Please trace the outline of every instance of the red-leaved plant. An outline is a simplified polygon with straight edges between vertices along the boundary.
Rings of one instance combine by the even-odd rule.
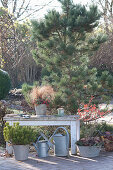
[[[112,111],[108,109],[105,111],[103,111],[98,108],[97,108],[95,104],[92,104],[92,100],[94,99],[93,95],[90,99],[88,104],[83,104],[82,102],[81,106],[82,107],[78,109],[78,113],[80,117],[80,120],[84,120],[82,121],[87,122],[95,120],[99,118],[101,118],[106,115],[110,113]]]
[[[81,104],[79,109],[78,110],[78,115],[80,116],[80,120],[82,120],[83,126],[82,124],[84,131],[84,138],[82,138],[78,141],[76,143],[77,145],[82,146],[91,146],[95,145],[93,146],[101,145],[101,141],[98,137],[98,133],[95,137],[95,132],[97,124],[96,125],[96,120],[99,118],[101,118],[106,115],[110,113],[112,111],[108,109],[105,111],[99,110],[101,109],[94,104],[92,104],[92,100],[95,98],[92,96],[88,103],[89,104],[83,104],[83,103]],[[92,121],[94,122],[90,124],[91,121]]]

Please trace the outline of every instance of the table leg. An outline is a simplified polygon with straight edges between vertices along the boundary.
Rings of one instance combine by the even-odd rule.
[[[77,140],[77,125],[76,121],[72,121],[71,124],[71,154],[76,154],[76,145],[75,144]]]
[[[77,120],[76,122],[77,134],[77,142],[80,138],[80,120]]]

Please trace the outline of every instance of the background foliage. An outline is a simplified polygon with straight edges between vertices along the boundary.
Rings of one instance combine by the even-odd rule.
[[[4,98],[5,98],[9,91],[11,87],[11,81],[9,77],[8,73],[0,69],[0,100]]]
[[[52,84],[57,92],[55,100],[54,106],[65,106],[65,110],[66,109],[72,113],[76,113],[78,106],[82,102],[87,102],[90,96],[92,95],[96,96],[100,96],[101,101],[105,97],[104,92],[106,87],[108,89],[112,88],[112,84],[113,80],[112,76],[108,72],[104,72],[98,77],[97,73],[97,69],[93,67],[91,69],[89,66],[89,62],[90,58],[99,47],[101,43],[103,43],[107,38],[101,34],[91,34],[93,30],[97,27],[98,21],[100,18],[100,14],[96,6],[90,6],[88,10],[85,6],[80,5],[76,5],[70,0],[58,0],[61,4],[62,8],[62,13],[60,13],[55,10],[49,11],[45,18],[39,22],[34,20],[32,22],[32,27],[33,27],[32,31],[33,39],[38,41],[38,54],[35,50],[33,56],[37,63],[41,65],[42,69],[41,76],[44,83],[48,82]]]

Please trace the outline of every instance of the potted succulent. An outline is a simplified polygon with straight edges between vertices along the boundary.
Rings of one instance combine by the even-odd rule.
[[[46,114],[47,108],[52,100],[53,100],[54,96],[54,91],[52,87],[48,85],[47,86],[35,87],[32,89],[30,96],[31,96],[32,104],[34,105],[36,113],[36,115],[40,117],[41,116],[45,116]]]
[[[29,144],[34,141],[35,137],[35,133],[31,127],[25,126],[20,126],[19,123],[14,123],[13,126],[10,126],[8,122],[5,125],[3,132],[5,141],[11,143],[13,147],[14,151],[14,155],[16,160],[26,160],[28,159],[29,149]]]

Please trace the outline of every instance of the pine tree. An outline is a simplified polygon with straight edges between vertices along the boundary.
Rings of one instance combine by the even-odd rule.
[[[79,4],[75,6],[71,0],[59,0],[62,6],[62,13],[60,13],[55,10],[49,11],[43,20],[39,21],[33,20],[32,23],[32,34],[34,39],[37,40],[38,48],[38,55],[35,51],[33,56],[37,63],[42,66],[42,79],[47,82],[53,85],[57,92],[56,96],[55,101],[58,107],[61,106],[65,106],[66,109],[72,113],[76,113],[77,108],[80,103],[88,100],[91,95],[95,95],[99,94],[104,90],[102,86],[101,81],[98,80],[97,75],[97,70],[94,68],[90,69],[88,66],[89,58],[99,46],[105,40],[104,36],[102,37],[95,35],[92,38],[91,33],[95,27],[96,28],[98,24],[98,20],[100,19],[100,14],[96,6],[90,6],[88,10],[86,7]]]

